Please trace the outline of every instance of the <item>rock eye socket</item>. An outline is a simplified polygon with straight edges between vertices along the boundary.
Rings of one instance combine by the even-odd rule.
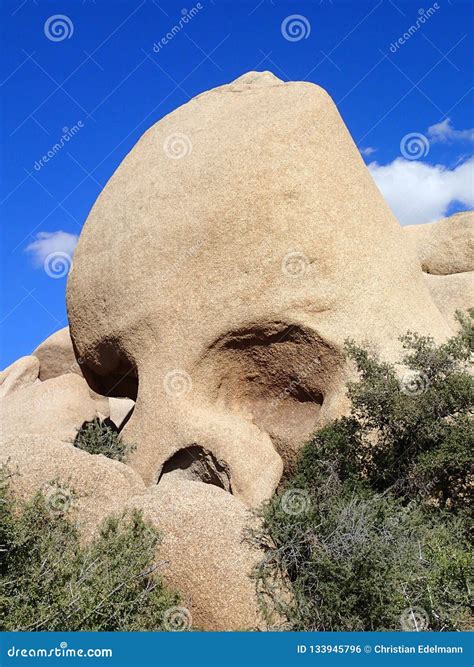
[[[229,333],[217,340],[208,351],[200,367],[212,378],[211,399],[222,409],[229,410],[242,416],[270,435],[276,448],[285,459],[285,450],[296,447],[307,439],[319,421],[324,403],[342,363],[342,355],[312,330],[296,325],[277,321],[252,326]]]

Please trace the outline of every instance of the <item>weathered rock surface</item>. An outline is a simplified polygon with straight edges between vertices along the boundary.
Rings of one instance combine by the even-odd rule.
[[[0,398],[4,398],[13,392],[33,384],[37,381],[39,373],[39,362],[37,358],[33,356],[24,356],[19,359],[9,366],[4,370],[0,372]]]
[[[30,499],[39,489],[45,493],[48,507],[53,513],[64,511],[78,523],[85,540],[93,537],[104,519],[111,514],[120,514],[131,507],[143,510],[144,516],[158,528],[163,539],[157,552],[160,568],[170,585],[181,591],[184,605],[191,611],[194,629],[224,630],[253,629],[259,622],[254,585],[248,576],[257,561],[262,555],[242,540],[250,522],[246,508],[230,494],[212,485],[164,478],[161,485],[146,489],[141,478],[128,466],[100,455],[91,455],[55,438],[30,435],[2,439],[0,449],[0,464],[7,463],[14,473],[14,489],[19,498]]]
[[[447,320],[454,326],[456,326],[456,312],[459,311],[463,313],[474,307],[474,271],[466,272],[449,275],[434,275],[426,274],[425,279],[434,302]]]
[[[131,463],[147,483],[156,482],[168,461],[184,448],[198,446],[212,453],[221,467],[227,468],[233,494],[250,506],[270,496],[281,478],[282,461],[316,426],[340,412],[345,393],[341,351],[346,337],[373,341],[386,356],[396,356],[399,335],[410,329],[442,338],[449,328],[431,299],[415,254],[372,179],[332,100],[322,88],[307,82],[282,82],[270,73],[249,73],[226,86],[204,93],[159,121],[144,134],[111,178],[90,213],[76,248],[74,267],[69,276],[67,299],[71,333],[89,380],[100,392],[138,400],[123,434],[138,445]]]
[[[231,495],[213,485],[190,481],[178,480],[165,477],[159,485],[149,489],[147,493],[132,499],[129,504],[143,510],[145,516],[161,530],[163,539],[159,552],[159,558],[168,561],[164,573],[167,581],[183,595],[183,605],[191,611],[194,629],[223,630],[254,629],[259,623],[255,586],[248,575],[262,555],[244,541],[245,531],[250,524],[249,514],[244,505]]]
[[[71,511],[71,516],[78,521],[83,535],[87,538],[95,534],[100,523],[110,514],[122,512],[128,499],[144,491],[144,485],[139,476],[128,466],[100,455],[92,455],[54,437],[43,435],[16,435],[12,438],[2,439],[0,450],[0,463],[8,463],[10,470],[15,473],[13,480],[15,493],[20,497],[26,499],[30,498],[39,490],[45,492],[51,511],[56,512],[63,510]]]
[[[43,381],[73,373],[83,377],[81,366],[76,359],[68,326],[52,334],[36,348],[32,354],[38,359],[40,364],[39,379]],[[89,389],[90,395],[96,403],[97,414],[104,419],[109,417],[110,413],[110,406],[108,397],[99,394],[91,389]],[[119,417],[118,405],[116,405],[117,417]]]
[[[57,479],[79,492],[74,504],[85,533],[91,535],[102,518],[125,507],[140,507],[163,533],[164,542],[158,558],[168,560],[167,578],[183,593],[194,618],[194,627],[218,630],[253,628],[258,622],[254,586],[247,577],[258,556],[242,539],[250,508],[270,497],[281,479],[284,466],[316,427],[346,411],[344,340],[369,341],[388,359],[398,359],[398,337],[409,329],[442,340],[452,332],[453,311],[468,305],[472,264],[471,214],[460,214],[447,221],[402,231],[374,183],[331,99],[320,87],[304,82],[284,83],[270,73],[251,72],[225,86],[203,93],[150,128],[120,165],[92,209],[77,246],[67,294],[71,336],[67,328],[55,333],[35,350],[41,383],[33,384],[35,361],[7,369],[13,389],[2,401],[1,455],[19,466],[19,492],[29,494]],[[136,447],[128,465],[84,453],[68,444],[83,423],[99,413],[123,429],[123,438]],[[76,362],[71,335],[81,364]]]
[[[79,364],[77,363],[69,331],[69,327],[64,327],[51,335],[36,348],[32,354],[37,357],[40,363],[40,368],[39,377],[42,381],[61,376],[70,373],[75,373],[82,376]]]
[[[407,237],[416,249],[429,291],[434,302],[440,311],[451,325],[456,325],[455,311],[464,312],[474,307],[474,211],[458,213],[442,220],[430,224],[408,226],[403,228]]]
[[[448,275],[474,271],[474,211],[458,213],[436,222],[420,225],[411,225],[403,228],[404,232],[415,244],[423,271],[429,274]]]
[[[0,406],[0,439],[14,439],[18,437],[28,436],[52,438],[64,442],[70,442],[74,440],[77,431],[85,421],[91,421],[96,415],[97,404],[90,396],[88,388],[84,379],[74,374],[69,374],[25,387],[14,392],[3,399]]]

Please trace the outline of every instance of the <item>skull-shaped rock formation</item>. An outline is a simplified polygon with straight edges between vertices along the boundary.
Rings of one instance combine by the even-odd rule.
[[[157,483],[163,475],[171,474],[217,485],[252,507],[271,495],[281,477],[284,462],[318,424],[341,413],[345,406],[343,346],[348,336],[358,341],[370,340],[388,358],[398,353],[398,336],[410,329],[442,339],[449,331],[447,322],[433,303],[415,253],[373,181],[332,100],[322,88],[307,82],[283,82],[269,73],[252,72],[229,84],[200,95],[164,118],[145,133],[113,175],[91,211],[77,245],[67,296],[71,334],[83,372],[94,390],[108,395],[136,399],[136,407],[124,430],[124,438],[136,445],[131,464],[148,485]]]

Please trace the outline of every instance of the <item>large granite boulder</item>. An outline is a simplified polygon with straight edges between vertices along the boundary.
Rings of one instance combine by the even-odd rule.
[[[410,329],[442,338],[449,328],[431,299],[415,254],[373,181],[332,100],[324,90],[309,82],[283,82],[270,73],[251,72],[231,83],[200,95],[150,127],[123,161],[98,198],[80,236],[68,282],[67,297],[71,334],[86,377],[99,392],[138,400],[123,433],[137,445],[131,464],[149,485],[157,482],[164,470],[185,464],[190,447],[200,447],[211,468],[203,474],[212,477],[217,469],[224,470],[232,493],[250,507],[271,496],[281,477],[283,464],[318,424],[341,413],[345,405],[343,347],[345,339],[372,340],[385,356],[396,356],[399,335]]]

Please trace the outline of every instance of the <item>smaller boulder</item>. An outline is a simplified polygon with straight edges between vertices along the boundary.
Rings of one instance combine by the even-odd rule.
[[[101,455],[92,455],[54,437],[29,435],[15,437],[3,441],[0,453],[0,463],[6,463],[13,474],[12,479],[13,490],[17,497],[27,500],[41,490],[46,496],[48,509],[53,513],[66,513],[78,522],[83,538],[90,539],[95,535],[102,521],[111,514],[121,514],[128,498],[145,491],[142,479],[129,466]]]
[[[31,355],[22,357],[9,366],[0,373],[0,398],[4,398],[13,392],[33,384],[38,380],[40,364],[38,359]]]
[[[169,584],[182,593],[184,606],[190,611],[193,619],[192,628],[216,631],[251,630],[260,626],[257,597],[255,583],[249,576],[253,568],[264,555],[245,541],[245,534],[252,520],[251,514],[239,500],[229,493],[211,484],[174,478],[173,475],[165,475],[157,486],[149,488],[146,493],[132,499],[129,504],[143,511],[145,517],[161,531],[163,541],[158,552],[160,560],[164,559],[168,563],[163,573]]]
[[[84,422],[93,420],[97,413],[97,404],[90,395],[88,387],[84,379],[74,374],[69,374],[27,386],[12,393],[3,399],[0,410],[2,440],[30,435],[41,437],[52,437],[59,441],[72,442],[78,430]]]
[[[32,354],[39,359],[40,365],[39,378],[43,381],[63,375],[71,373],[82,375],[80,367],[75,356],[68,326],[54,333],[50,336],[34,350]]]
[[[411,239],[415,245],[423,271],[429,274],[448,275],[474,271],[474,211],[469,211],[456,214],[433,223],[407,226],[403,228],[404,233]]]

